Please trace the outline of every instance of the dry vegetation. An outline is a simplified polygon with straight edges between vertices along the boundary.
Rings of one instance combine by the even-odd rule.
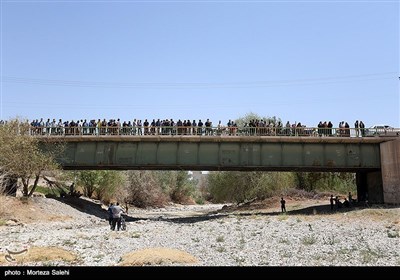
[[[364,217],[368,217],[369,220],[374,221],[380,221],[384,220],[392,223],[396,225],[400,228],[400,216],[395,212],[385,208],[370,208],[368,209],[363,209],[359,211],[355,211],[354,213],[351,213],[350,217],[353,217],[359,219]]]
[[[35,202],[35,198],[31,198],[27,200],[8,196],[0,195],[0,226],[5,223],[9,220],[18,221],[18,223],[27,223],[41,221],[63,221],[72,219],[72,217],[65,215],[55,215],[52,213],[48,213],[43,210],[43,206]]]
[[[10,261],[20,264],[34,263],[39,262],[62,261],[69,263],[73,263],[77,261],[77,256],[73,253],[61,248],[55,247],[30,247],[25,253],[17,254],[13,254],[9,255],[9,254],[0,253],[0,265],[6,264],[10,264]],[[8,255],[8,258],[5,257]]]
[[[0,217],[4,215],[5,215],[7,208],[8,201],[6,196],[0,195]]]
[[[176,249],[162,248],[150,248],[147,249],[136,251],[126,254],[122,257],[122,261],[118,264],[124,266],[133,266],[156,265],[182,264],[194,264],[199,261],[193,256],[185,252]]]

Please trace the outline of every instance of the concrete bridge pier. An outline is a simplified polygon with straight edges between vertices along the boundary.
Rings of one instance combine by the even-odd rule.
[[[357,195],[358,201],[364,201],[368,200],[368,202],[373,203],[400,204],[400,140],[394,140],[381,143],[380,145],[380,149],[381,171],[364,171],[356,173]]]
[[[383,191],[384,203],[389,204],[400,204],[400,140],[391,141],[380,143],[381,164],[383,187]]]
[[[383,187],[382,178],[382,174],[379,170],[374,172],[357,172],[356,174],[357,196],[357,200],[362,202],[367,201],[370,203],[378,203],[376,204],[384,203]]]

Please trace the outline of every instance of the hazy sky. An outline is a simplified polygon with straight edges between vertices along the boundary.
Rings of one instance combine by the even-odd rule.
[[[212,120],[215,126],[220,119],[223,123],[251,112],[264,116],[278,116],[284,121],[299,122],[308,126],[316,126],[320,120],[331,120],[336,127],[342,119],[353,125],[356,119],[362,119],[367,127],[380,123],[400,127],[399,21],[400,1],[147,1],[13,1],[1,0],[1,118],[6,119],[18,116],[30,119],[53,118],[67,120],[108,118],[118,118],[122,120],[163,118]]]

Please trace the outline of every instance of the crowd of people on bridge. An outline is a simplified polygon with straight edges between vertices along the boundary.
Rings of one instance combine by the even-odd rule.
[[[317,131],[319,136],[332,136],[333,134],[333,125],[331,121],[323,121],[325,122],[320,121],[317,126],[318,127]],[[342,121],[340,121],[338,126],[337,133],[338,136],[346,137],[350,137],[351,130],[349,125],[348,122]],[[363,136],[365,136],[365,126],[363,122],[364,121],[360,121],[356,120],[354,124],[354,128],[355,134],[356,137]]]
[[[331,121],[320,121],[316,127],[307,127],[300,122],[290,123],[288,120],[284,126],[280,120],[272,119],[253,119],[239,127],[235,121],[230,120],[224,125],[220,120],[215,127],[208,117],[204,122],[200,119],[196,121],[188,119],[184,120],[164,119],[143,119],[134,119],[131,121],[122,121],[119,119],[94,119],[90,120],[84,119],[78,120],[64,121],[61,119],[47,119],[39,118],[25,123],[21,125],[21,132],[33,135],[136,135],[140,136],[145,135],[195,135],[212,136],[227,135],[232,136],[241,135],[250,136],[254,135],[261,136],[331,136],[350,137],[351,131],[355,137],[365,136],[365,126],[363,122],[357,120],[354,125],[354,128],[350,128],[349,124],[343,121],[339,122],[338,127],[334,128]],[[0,120],[0,125],[6,123],[7,121]]]

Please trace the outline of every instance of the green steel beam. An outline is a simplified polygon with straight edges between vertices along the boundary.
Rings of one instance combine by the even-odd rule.
[[[297,139],[276,137],[272,139],[257,137],[235,137],[223,139],[216,137],[205,138],[201,137],[175,137],[162,138],[158,137],[126,138],[106,138],[95,137],[87,138],[66,139],[66,146],[64,152],[58,159],[63,168],[71,170],[94,169],[139,170],[232,170],[248,171],[253,170],[278,171],[363,171],[380,170],[380,140],[344,139],[337,138],[334,140],[317,138],[313,140],[302,138]],[[42,149],[52,149],[52,142],[44,141]]]

